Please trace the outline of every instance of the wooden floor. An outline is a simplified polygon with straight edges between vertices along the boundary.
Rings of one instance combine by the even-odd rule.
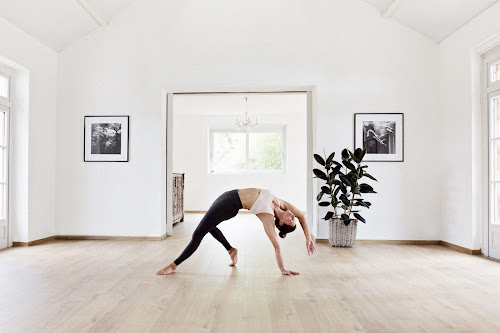
[[[440,246],[357,244],[352,248],[333,248],[326,244],[317,244],[317,254],[307,257],[303,234],[296,232],[282,241],[286,268],[301,271],[301,276],[282,276],[275,263],[273,248],[263,232],[261,224],[253,215],[241,215],[220,225],[221,229],[233,246],[240,250],[238,267],[228,268],[229,258],[223,247],[208,235],[194,255],[180,266],[175,274],[170,276],[156,276],[156,272],[175,258],[188,242],[191,233],[202,215],[188,215],[185,222],[174,226],[175,236],[162,241],[57,241],[32,247],[14,248],[0,251],[0,332],[304,332],[500,332],[500,262],[460,253]]]

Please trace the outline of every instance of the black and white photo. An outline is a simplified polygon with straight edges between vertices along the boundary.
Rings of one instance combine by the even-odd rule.
[[[85,140],[84,149],[84,161],[122,162],[128,161],[128,150],[129,116],[85,116],[84,136]]]
[[[355,116],[355,148],[359,148],[366,149],[366,161],[403,161],[404,138],[403,137],[403,113],[357,113]]]

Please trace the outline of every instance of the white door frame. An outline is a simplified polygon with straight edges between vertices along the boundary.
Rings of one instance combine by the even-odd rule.
[[[173,165],[172,156],[173,138],[172,134],[173,130],[173,98],[175,94],[227,93],[279,93],[302,92],[307,93],[307,202],[307,218],[312,228],[311,232],[313,236],[317,235],[317,226],[318,206],[314,205],[313,182],[312,172],[313,166],[313,152],[316,151],[316,139],[313,134],[316,130],[316,115],[315,111],[316,87],[311,85],[292,85],[288,86],[176,86],[162,88],[162,155],[161,214],[162,218],[161,222],[162,234],[172,235],[173,225],[173,219],[172,214],[167,214],[172,208],[172,169]]]
[[[471,190],[472,196],[472,245],[480,247],[482,254],[489,256],[488,242],[489,214],[489,186],[488,182],[489,176],[489,129],[488,110],[485,105],[486,97],[483,90],[486,82],[484,71],[483,59],[487,53],[500,45],[500,32],[481,42],[470,49],[471,92],[472,137],[472,186]]]
[[[491,99],[499,95],[500,87],[500,80],[495,83],[490,83],[490,67],[491,63],[500,59],[500,47],[497,46],[482,54],[481,91],[483,122],[483,126],[485,141],[485,165],[488,166],[484,169],[486,176],[484,177],[487,185],[485,191],[487,191],[485,208],[487,211],[485,222],[483,226],[483,245],[482,253],[486,256],[500,259],[500,251],[497,249],[493,249],[493,233],[500,236],[500,227],[497,225],[492,225],[493,215],[492,209],[496,206],[491,204],[493,199],[491,196],[492,186],[491,180],[492,172],[492,160],[490,160],[491,148],[491,131],[493,124],[491,117]]]

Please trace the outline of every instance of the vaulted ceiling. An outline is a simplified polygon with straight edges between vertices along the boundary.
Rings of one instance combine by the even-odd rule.
[[[109,22],[113,16],[136,0],[0,0],[0,16],[39,40],[43,43],[56,51],[59,51],[72,42],[81,38],[96,28]]]
[[[144,0],[0,0],[0,16],[39,40],[43,43],[56,51],[60,51],[72,42],[81,38],[99,26],[104,26],[111,21],[112,17],[135,1],[146,1]],[[363,0],[378,9],[382,15],[388,19],[392,18],[428,37],[438,43],[450,35],[472,19],[500,0]]]
[[[494,4],[500,0],[363,0],[377,8],[384,17],[391,17],[405,25],[439,43]]]

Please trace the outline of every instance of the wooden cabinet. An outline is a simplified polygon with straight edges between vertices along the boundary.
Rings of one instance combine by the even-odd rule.
[[[184,221],[184,174],[174,173],[173,176],[173,200],[172,204],[173,210],[172,208],[173,214],[173,223],[182,222]]]

